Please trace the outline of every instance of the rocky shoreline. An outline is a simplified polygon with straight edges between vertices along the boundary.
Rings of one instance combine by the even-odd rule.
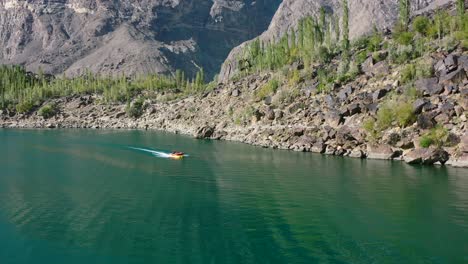
[[[255,74],[219,85],[212,91],[197,95],[183,96],[175,100],[166,100],[169,95],[163,92],[152,98],[145,100],[142,114],[137,118],[129,117],[126,104],[103,104],[101,95],[89,95],[52,99],[43,105],[52,103],[59,109],[53,117],[45,118],[38,114],[39,107],[28,114],[0,112],[0,128],[50,128],[125,129],[159,130],[190,135],[195,137],[235,141],[265,147],[361,158],[389,160],[402,160],[411,164],[443,164],[468,168],[468,82],[466,73],[468,69],[468,56],[462,52],[450,54],[438,53],[429,58],[435,70],[434,77],[415,80],[414,87],[420,96],[411,103],[413,119],[408,126],[401,126],[396,122],[379,132],[379,136],[371,137],[370,132],[363,128],[366,120],[376,118],[379,110],[393,98],[403,95],[405,91],[399,80],[402,68],[389,65],[386,61],[375,62],[370,56],[364,64],[363,74],[344,86],[338,87],[327,93],[317,92],[317,83],[306,78],[299,81],[293,91],[286,82],[273,94],[259,98],[259,91],[277,76],[269,73]],[[420,147],[420,137],[437,126],[443,127],[448,133],[443,146]],[[291,65],[292,69],[308,75],[301,65]]]

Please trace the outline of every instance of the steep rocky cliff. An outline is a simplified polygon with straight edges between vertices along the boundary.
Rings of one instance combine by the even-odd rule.
[[[34,71],[41,69],[48,73],[74,75],[87,69],[104,74],[127,74],[157,72],[167,73],[177,68],[183,69],[189,74],[193,74],[199,67],[203,67],[210,76],[219,71],[219,67],[231,49],[242,42],[256,36],[266,29],[281,0],[144,0],[132,1],[128,0],[116,1],[94,0],[0,0],[0,64],[22,64]]]
[[[331,16],[342,17],[342,0],[284,0],[273,18],[268,30],[258,37],[263,41],[274,41],[280,38],[287,32],[295,28],[301,19],[308,16],[319,17],[320,8],[324,7],[327,13]],[[369,0],[348,0],[349,10],[349,20],[350,38],[354,39],[372,31],[375,25],[379,30],[383,30],[392,28],[398,17],[398,0],[387,0],[383,1]],[[233,49],[224,63],[219,76],[219,80],[224,82],[236,74],[237,64],[237,58],[243,51],[245,47],[250,41],[248,41]],[[443,5],[455,1],[453,0],[411,0],[411,4],[414,14],[434,9]]]

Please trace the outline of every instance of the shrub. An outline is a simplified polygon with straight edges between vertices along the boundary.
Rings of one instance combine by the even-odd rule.
[[[288,75],[288,81],[290,86],[293,86],[299,84],[301,81],[301,77],[299,71],[300,70],[292,70]]]
[[[413,21],[412,26],[413,30],[424,36],[426,36],[431,25],[431,23],[428,17],[424,16],[417,16]]]
[[[379,109],[377,113],[377,117],[376,128],[380,131],[384,130],[390,127],[392,124],[395,118],[393,106],[389,104],[385,104]]]
[[[401,45],[407,46],[411,44],[414,38],[414,34],[411,32],[402,32],[400,33],[395,35],[394,38],[397,43]]]
[[[437,147],[442,147],[447,141],[449,133],[447,129],[442,126],[439,125],[437,126],[426,133],[420,138],[420,146],[424,148],[427,148],[433,145]]]
[[[332,57],[332,55],[329,50],[326,46],[322,46],[318,49],[317,54],[318,52],[317,57],[319,61],[319,62],[323,63],[327,63],[331,61]]]
[[[416,66],[413,64],[408,64],[401,72],[401,82],[404,84],[406,84],[415,80],[416,76]]]
[[[372,52],[375,52],[380,50],[381,49],[381,45],[383,41],[382,35],[376,32],[372,36],[372,37],[369,38],[368,46],[368,50]]]
[[[140,98],[136,100],[131,104],[129,102],[126,108],[126,112],[129,117],[136,118],[140,117],[143,113],[145,107],[144,106],[144,102],[143,98]]]
[[[56,115],[57,111],[57,108],[55,104],[46,104],[38,110],[38,115],[39,115],[46,119],[50,118]]]
[[[31,101],[28,100],[21,102],[16,105],[16,111],[19,113],[27,113],[31,111],[34,106],[34,103]]]
[[[376,129],[376,122],[374,119],[370,118],[366,120],[365,120],[362,127],[367,132],[371,139],[375,139],[378,137],[379,133]]]
[[[261,87],[255,94],[257,100],[262,100],[266,98],[268,96],[274,94],[277,90],[279,86],[279,82],[275,79],[272,79],[266,84]]]
[[[412,103],[408,102],[403,102],[405,103],[400,103],[395,109],[395,118],[398,123],[400,127],[405,127],[413,123],[414,123],[415,119],[415,115],[414,115]]]

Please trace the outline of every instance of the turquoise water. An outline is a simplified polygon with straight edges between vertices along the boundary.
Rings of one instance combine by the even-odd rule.
[[[376,263],[468,263],[468,170],[445,167],[410,166],[399,162],[369,161],[265,149],[235,143],[195,140],[182,136],[154,132],[62,130],[48,131],[18,130],[0,130],[0,263]],[[156,157],[151,153],[129,148],[133,147],[164,151],[178,150],[187,152],[191,157],[179,161]]]

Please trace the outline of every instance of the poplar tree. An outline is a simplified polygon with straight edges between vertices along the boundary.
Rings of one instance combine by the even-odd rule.
[[[399,0],[399,10],[400,22],[404,29],[407,30],[408,28],[410,17],[410,12],[411,8],[410,4],[410,0]]]
[[[342,29],[343,35],[343,51],[347,53],[348,53],[350,47],[349,34],[349,12],[348,1],[346,0],[342,0],[343,12],[343,19],[342,23],[343,23]]]
[[[465,13],[465,0],[457,0],[457,7],[458,15],[461,17],[463,17]]]

